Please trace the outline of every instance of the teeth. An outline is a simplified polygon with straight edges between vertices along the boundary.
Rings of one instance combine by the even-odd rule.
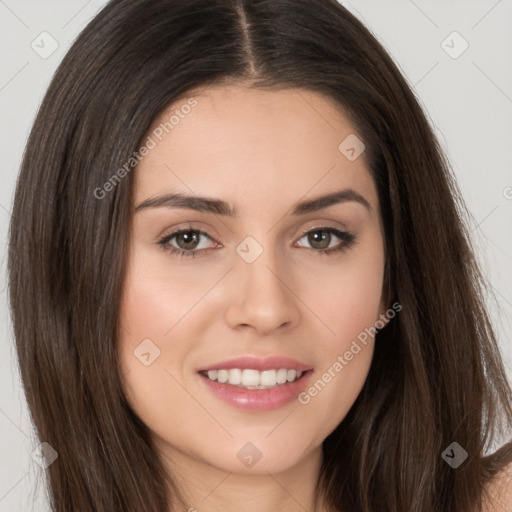
[[[260,385],[260,372],[256,370],[248,369],[244,369],[242,372],[242,384],[244,387],[251,386],[256,386]],[[233,370],[229,370],[230,375],[232,371]]]
[[[262,371],[259,378],[260,378],[260,385],[265,386],[272,386],[276,385],[277,381],[276,376],[278,375],[277,374],[276,370],[265,370],[267,371]]]
[[[228,371],[228,379],[230,384],[236,385],[240,385],[242,382],[243,378],[243,374],[241,370],[239,369],[233,369]]]
[[[279,369],[277,372],[277,383],[280,384],[287,382],[288,369]]]
[[[218,370],[218,372],[217,379],[219,383],[224,383],[228,381],[229,379],[229,374],[227,370]]]
[[[303,372],[292,369],[280,368],[282,369],[273,369],[260,372],[258,370],[250,369],[209,370],[207,373],[208,378],[213,381],[217,381],[220,383],[227,383],[249,389],[265,389],[273,387],[297,380],[302,376]]]

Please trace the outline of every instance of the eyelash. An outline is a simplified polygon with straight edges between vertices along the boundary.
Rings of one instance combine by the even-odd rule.
[[[311,251],[318,254],[327,255],[332,255],[336,253],[341,253],[356,244],[356,235],[347,231],[341,231],[335,228],[327,226],[319,226],[310,229],[303,233],[299,239],[312,232],[319,231],[325,231],[333,234],[345,242],[339,245],[329,249],[319,250],[306,247],[304,249]],[[172,254],[178,257],[195,257],[197,253],[204,255],[212,249],[191,250],[187,251],[173,247],[168,244],[171,239],[182,233],[192,232],[197,233],[213,240],[207,233],[199,229],[187,228],[179,228],[161,238],[157,243],[161,246],[163,250]]]

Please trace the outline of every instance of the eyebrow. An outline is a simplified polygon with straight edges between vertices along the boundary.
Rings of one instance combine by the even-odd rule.
[[[170,207],[188,209],[236,218],[238,217],[238,210],[225,201],[218,199],[181,194],[176,193],[162,195],[146,199],[135,208],[135,213],[150,208]],[[291,214],[294,215],[301,215],[317,211],[328,207],[337,204],[349,202],[356,202],[362,204],[369,212],[372,209],[369,203],[364,197],[354,190],[348,188],[339,191],[316,197],[312,199],[299,202],[294,205]]]

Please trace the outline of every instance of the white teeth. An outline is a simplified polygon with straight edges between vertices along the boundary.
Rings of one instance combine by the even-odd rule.
[[[279,369],[277,372],[277,383],[279,384],[283,384],[287,382],[287,378],[288,370],[286,369]]]
[[[292,369],[280,368],[282,369],[273,369],[260,372],[258,370],[250,369],[208,370],[207,375],[210,380],[248,388],[249,389],[264,389],[273,387],[297,380],[303,375],[303,372]]]
[[[228,370],[218,370],[218,374],[217,379],[219,383],[224,383],[228,381],[229,379],[229,377]]]
[[[260,385],[260,372],[256,370],[248,369],[244,369],[242,372],[242,385],[245,386],[256,386]],[[232,372],[232,370],[229,371]]]
[[[276,377],[276,370],[268,370],[261,372],[260,381],[260,385],[265,386],[272,386],[276,385],[277,382]]]
[[[232,369],[228,371],[229,378],[228,380],[230,384],[235,385],[239,385],[242,383],[243,379],[243,374],[242,370],[238,369]]]

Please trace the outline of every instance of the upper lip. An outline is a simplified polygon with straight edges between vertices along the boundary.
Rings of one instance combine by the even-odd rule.
[[[242,356],[199,368],[198,372],[204,371],[226,369],[254,369],[260,371],[285,368],[288,369],[294,369],[298,371],[306,371],[313,368],[312,367],[291,358],[283,356],[274,356],[262,358],[251,356]]]

